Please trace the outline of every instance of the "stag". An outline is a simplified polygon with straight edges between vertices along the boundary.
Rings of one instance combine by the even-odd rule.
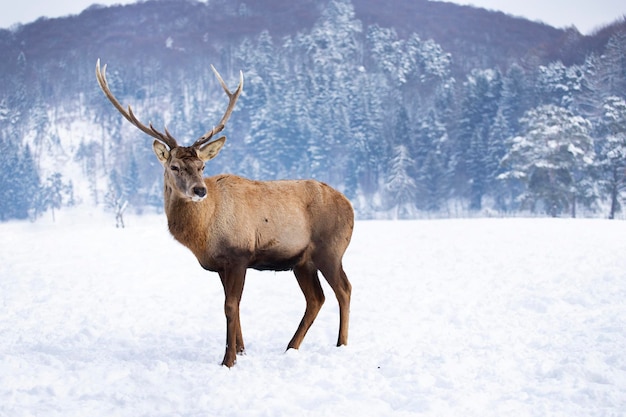
[[[229,99],[228,107],[219,123],[189,146],[181,146],[166,128],[162,132],[155,129],[151,123],[147,126],[139,121],[129,105],[126,110],[110,91],[106,76],[106,64],[101,69],[99,59],[96,65],[96,78],[101,88],[114,107],[133,125],[154,139],[153,150],[164,169],[164,207],[170,232],[176,240],[191,250],[203,268],[218,273],[225,293],[224,309],[226,320],[226,348],[222,364],[230,368],[235,364],[237,356],[245,351],[241,328],[239,308],[247,269],[283,271],[292,269],[306,300],[304,315],[287,348],[298,349],[324,302],[325,298],[318,275],[319,270],[334,292],[339,305],[339,330],[337,346],[347,344],[351,285],[343,269],[342,258],[349,244],[354,224],[354,216],[351,204],[342,194],[324,183],[313,180],[254,181],[234,175],[225,174],[203,178],[205,163],[218,155],[227,138],[210,139],[223,130],[243,89],[243,72],[239,74],[239,85],[232,93],[216,69],[210,66]]]

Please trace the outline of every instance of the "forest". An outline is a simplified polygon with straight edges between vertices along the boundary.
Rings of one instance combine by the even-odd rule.
[[[209,68],[214,63],[228,84],[235,87],[240,69],[245,75],[244,91],[225,131],[229,141],[219,157],[207,164],[206,175],[228,172],[256,179],[317,178],[346,193],[360,219],[512,215],[620,217],[626,192],[626,23],[623,18],[596,34],[605,40],[590,48],[591,40],[572,29],[557,32],[561,54],[544,54],[538,44],[505,58],[483,46],[467,53],[472,59],[448,50],[435,38],[374,22],[365,23],[357,17],[356,0],[295,1],[318,12],[307,27],[297,29],[265,27],[257,9],[242,2],[208,2],[160,0],[115,7],[92,6],[79,15],[36,22],[0,32],[0,166],[0,221],[37,217],[73,205],[90,205],[113,211],[160,209],[162,202],[162,172],[148,138],[125,121],[99,90],[94,73],[97,58],[108,65],[110,88],[122,103],[131,105],[141,121],[168,128],[179,141],[188,145],[219,121],[228,101]],[[484,11],[484,15],[503,20],[503,15]],[[468,13],[469,8],[458,6],[458,13]],[[563,51],[579,51],[575,58]]]

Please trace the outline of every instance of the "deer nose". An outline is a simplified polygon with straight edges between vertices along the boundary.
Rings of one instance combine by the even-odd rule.
[[[201,198],[205,197],[207,192],[207,189],[204,187],[200,187],[200,186],[198,187],[194,187],[193,189],[193,193],[197,196]]]

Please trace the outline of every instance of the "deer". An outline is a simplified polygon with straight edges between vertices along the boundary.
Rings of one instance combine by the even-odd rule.
[[[212,70],[229,100],[226,111],[217,125],[201,136],[190,146],[181,146],[168,130],[158,131],[150,122],[147,127],[137,119],[130,105],[125,109],[111,92],[106,76],[106,64],[101,68],[99,58],[96,64],[96,78],[104,94],[126,120],[153,139],[153,150],[164,170],[164,207],[169,231],[174,238],[192,252],[203,269],[218,273],[224,292],[224,312],[226,319],[226,346],[222,364],[229,368],[235,365],[238,355],[245,354],[240,318],[240,306],[247,269],[293,272],[306,301],[305,311],[295,333],[287,345],[287,349],[298,349],[326,299],[317,272],[322,274],[335,294],[339,307],[339,329],[337,346],[347,345],[351,293],[352,287],[343,268],[342,259],[351,239],[354,226],[354,213],[351,203],[343,194],[326,184],[313,179],[257,181],[231,174],[203,177],[205,163],[216,157],[225,144],[226,137],[212,138],[223,130],[243,89],[243,72],[239,71],[239,84],[233,93],[212,64]]]

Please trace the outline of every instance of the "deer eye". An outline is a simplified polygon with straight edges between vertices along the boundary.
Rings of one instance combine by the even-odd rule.
[[[180,170],[181,169],[177,166],[175,165],[171,165],[173,166],[170,166],[170,169],[175,172],[179,172]]]

